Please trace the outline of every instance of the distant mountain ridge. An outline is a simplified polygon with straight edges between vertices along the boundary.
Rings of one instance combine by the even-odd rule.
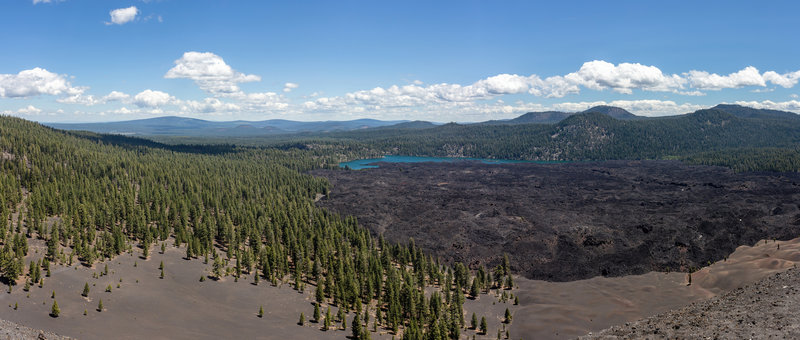
[[[83,130],[99,133],[148,136],[238,137],[248,137],[283,134],[341,132],[376,129],[417,130],[434,128],[443,125],[426,121],[409,121],[405,120],[389,121],[370,119],[361,119],[346,121],[324,121],[306,122],[278,119],[259,121],[210,121],[192,118],[170,116],[127,121],[100,123],[42,123],[50,127],[67,130]],[[536,124],[556,124],[576,115],[597,114],[619,120],[649,120],[654,118],[636,115],[622,108],[612,106],[602,105],[578,112],[547,111],[541,112],[529,112],[515,118],[506,120],[493,120],[477,123],[456,125],[513,125]],[[737,118],[754,119],[800,120],[800,115],[791,112],[754,108],[729,104],[719,104],[709,110],[724,112]]]
[[[516,118],[507,120],[497,120],[484,122],[477,124],[496,125],[536,124],[552,124],[557,123],[569,117],[577,114],[593,112],[604,114],[620,120],[640,119],[645,117],[635,115],[624,109],[618,107],[603,105],[599,105],[580,112],[545,111],[541,112],[528,112]]]
[[[407,121],[384,121],[372,119],[361,119],[346,121],[319,121],[307,122],[278,119],[259,121],[210,121],[193,118],[169,116],[153,118],[115,122],[91,123],[43,123],[43,125],[65,130],[82,130],[101,133],[132,135],[215,136],[213,137],[228,136],[235,137],[298,133],[303,132],[323,132],[346,131],[395,125],[409,122]]]

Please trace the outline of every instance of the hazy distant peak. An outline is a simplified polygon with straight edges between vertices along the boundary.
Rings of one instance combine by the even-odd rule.
[[[605,105],[596,106],[588,109],[581,113],[595,112],[605,114],[612,117],[619,119],[632,119],[637,117],[637,116],[622,108],[618,107],[611,106]]]

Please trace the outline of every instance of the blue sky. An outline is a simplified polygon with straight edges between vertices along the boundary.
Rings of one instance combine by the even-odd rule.
[[[5,0],[0,5],[0,113],[41,121],[110,121],[173,115],[219,120],[279,118],[301,120],[336,120],[362,118],[467,121],[508,118],[530,111],[551,110],[578,111],[597,104],[619,105],[637,114],[654,116],[685,113],[724,102],[799,112],[800,46],[795,39],[800,30],[797,2],[696,1],[661,3],[645,1],[569,1],[539,3],[531,1],[338,1],[300,2],[173,0]]]

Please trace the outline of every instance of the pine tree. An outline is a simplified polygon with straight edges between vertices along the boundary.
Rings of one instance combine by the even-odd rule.
[[[314,316],[314,321],[315,323],[319,323],[321,315],[320,316],[319,303],[315,303],[314,307],[313,318]]]
[[[261,305],[258,312],[258,317],[261,318],[263,317],[264,313],[263,309],[263,305]]]
[[[319,285],[316,287],[315,298],[318,303],[319,303],[323,302],[324,298],[324,295],[322,290]]]
[[[56,300],[54,300],[51,309],[51,313],[49,314],[53,317],[59,317],[60,313],[60,309],[58,305]]]
[[[506,307],[504,316],[505,318],[504,322],[507,323],[511,323],[512,319],[512,315],[509,310],[508,307],[507,309]]]
[[[102,299],[99,299],[99,301],[97,309],[98,312],[102,312],[104,308],[103,305]]]
[[[488,331],[488,326],[485,317],[481,317],[480,328],[480,332],[481,334],[486,335]]]
[[[161,269],[160,274],[160,279],[164,279],[165,276],[164,269]]]
[[[351,322],[352,338],[354,340],[360,340],[362,335],[360,319],[360,315],[358,311],[356,311],[352,323]]]
[[[470,323],[471,329],[477,329],[478,324],[476,314],[474,313],[472,313],[471,321]]]
[[[330,307],[328,307],[325,316],[324,325],[323,330],[327,331],[330,328],[331,324],[332,315],[331,317],[331,311]]]
[[[90,293],[90,289],[88,283],[89,282],[86,282],[82,293],[81,295],[84,297],[88,297],[89,291]]]
[[[224,266],[222,262],[222,260],[214,251],[213,270],[213,275],[219,280],[222,276]]]
[[[305,318],[303,313],[301,311],[298,323],[298,325],[303,326],[305,322]]]
[[[479,293],[478,281],[479,281],[477,277],[473,279],[472,284],[470,290],[470,295],[473,299],[477,297]]]

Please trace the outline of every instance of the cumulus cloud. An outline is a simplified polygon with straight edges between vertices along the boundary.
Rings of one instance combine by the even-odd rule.
[[[740,71],[724,76],[713,73],[709,73],[705,71],[699,71],[695,70],[689,71],[686,75],[692,87],[704,90],[718,90],[726,88],[738,88],[746,86],[766,86],[765,81],[758,69],[752,66],[748,66]]]
[[[599,90],[610,89],[617,92],[629,94],[635,89],[639,89],[651,91],[676,91],[683,88],[685,80],[676,74],[669,75],[665,74],[655,66],[648,66],[637,63],[622,63],[617,65],[604,61],[597,60],[584,63],[578,71],[564,76],[567,81],[590,89]]]
[[[533,95],[541,97],[552,98],[561,98],[571,94],[576,94],[580,92],[580,87],[574,83],[561,76],[555,76],[549,77],[543,80],[534,74],[530,78],[531,78],[532,85],[528,92]]]
[[[126,115],[136,113],[136,111],[134,110],[129,109],[126,107],[122,107],[118,109],[111,112],[115,114],[117,114]]]
[[[0,74],[0,98],[28,97],[45,94],[46,95],[75,95],[83,93],[86,88],[73,87],[67,79],[67,76],[53,73],[41,68],[36,68],[22,71],[17,74]]]
[[[29,106],[25,107],[19,109],[15,111],[8,110],[2,111],[3,116],[4,115],[39,115],[42,111],[41,109],[37,108],[32,105],[27,105]]]
[[[173,104],[177,101],[175,98],[164,92],[147,89],[135,95],[133,99],[133,103],[140,107],[147,107],[154,108],[159,107],[164,105]]]
[[[766,109],[786,111],[800,113],[800,101],[794,100],[787,101],[783,102],[775,102],[768,100],[763,101],[738,101],[734,102],[734,104],[751,107],[759,109]]]
[[[228,95],[241,92],[238,83],[261,81],[260,77],[256,75],[247,75],[240,72],[236,71],[231,67],[219,56],[213,53],[207,52],[185,52],[181,58],[175,61],[175,66],[169,70],[164,77],[168,79],[191,79],[203,90],[214,95]]]
[[[289,92],[293,90],[294,89],[299,87],[299,85],[295,83],[294,83],[289,82],[285,83],[283,91],[285,92]]]
[[[134,6],[126,8],[121,8],[110,11],[110,17],[111,21],[105,23],[108,25],[114,24],[121,25],[125,24],[134,20],[139,13],[138,7]]]
[[[194,100],[185,101],[183,106],[181,107],[181,111],[188,113],[206,113],[225,112],[240,111],[241,107],[235,104],[223,102],[216,98],[206,98],[202,101],[192,101]]]
[[[779,74],[773,71],[768,71],[763,74],[764,80],[785,88],[790,88],[796,85],[800,79],[800,71],[793,72],[784,74]]]
[[[69,96],[57,99],[57,102],[71,104],[78,104],[82,105],[91,106],[101,103],[102,101],[97,99],[92,95],[75,94]]]
[[[121,101],[127,102],[130,98],[130,95],[117,91],[111,91],[108,95],[98,98],[93,95],[86,95],[82,93],[78,93],[57,99],[57,102],[71,104],[78,104],[87,106],[91,106],[110,102]]]
[[[698,91],[687,92],[681,90],[685,88],[686,80],[675,74],[669,75],[662,72],[656,67],[630,63],[623,63],[616,65],[603,61],[585,62],[578,71],[562,76],[554,76],[542,78],[535,74],[528,76],[513,74],[501,74],[482,79],[468,85],[442,83],[425,86],[414,84],[384,88],[378,87],[368,90],[357,91],[336,97],[325,97],[303,103],[305,108],[313,110],[333,109],[355,105],[365,105],[374,109],[389,107],[409,107],[456,102],[466,102],[491,99],[499,96],[526,93],[545,98],[561,98],[571,94],[579,94],[582,87],[597,90],[610,89],[617,92],[629,94],[635,89],[678,93],[690,95],[703,95]]]
[[[109,94],[103,97],[103,102],[122,101],[126,101],[130,99],[130,95],[127,94],[122,92],[116,91],[111,91]]]

